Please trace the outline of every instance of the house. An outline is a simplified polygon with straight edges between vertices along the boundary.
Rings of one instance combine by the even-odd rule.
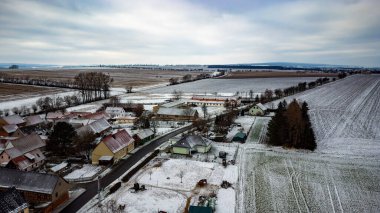
[[[197,110],[196,110],[189,108],[184,109],[180,108],[168,108],[160,107],[156,113],[154,118],[155,120],[168,121],[188,121],[197,119],[199,117],[198,114]]]
[[[46,144],[36,133],[31,134],[14,140],[8,141],[5,144],[4,150],[0,154],[0,161],[1,165],[9,168],[13,168],[25,171],[30,171],[38,168],[45,163],[45,157],[41,150],[45,148]]]
[[[244,143],[247,137],[247,134],[242,132],[239,132],[235,134],[232,140],[234,142],[239,142]]]
[[[113,123],[118,124],[128,124],[133,125],[134,123],[137,119],[137,117],[131,116],[119,116],[121,117],[116,117],[114,118],[115,122]]]
[[[0,128],[1,126],[10,125],[18,125],[16,126],[20,127],[25,125],[25,121],[18,115],[9,115],[11,116],[1,117],[0,120]]]
[[[5,125],[1,127],[0,128],[0,136],[7,137],[20,137],[24,136],[24,132],[15,124],[8,124],[10,125]]]
[[[195,152],[202,153],[207,153],[211,148],[212,141],[206,138],[202,137],[198,135],[187,135],[172,145],[171,149],[172,153],[179,154],[190,155]]]
[[[15,187],[16,190],[23,196],[27,203],[36,208],[36,212],[52,212],[52,210],[69,199],[69,184],[64,180],[58,176],[44,173],[31,172],[27,172],[13,169],[4,168],[0,168],[0,191],[5,191],[11,187]]]
[[[137,132],[137,133],[133,135],[133,137],[135,141],[135,145],[137,146],[143,144],[148,141],[154,138],[154,132],[150,129],[142,129]]]
[[[28,204],[20,193],[16,189],[16,188],[12,186],[12,187],[3,191],[0,191],[0,212],[17,213],[28,213],[29,211]]]
[[[203,105],[215,107],[221,107],[225,105],[226,103],[231,104],[232,104],[235,106],[239,106],[241,103],[240,97],[236,96],[216,96],[204,95],[202,96],[193,96],[190,101],[189,99],[187,102],[187,105],[190,105],[203,106]]]
[[[119,107],[107,107],[105,111],[107,114],[111,116],[111,118],[122,116],[125,116],[126,114],[125,110],[123,109],[125,108]]]
[[[104,118],[107,120],[109,120],[111,118],[110,115],[109,116],[106,112],[100,111],[102,112],[89,113],[83,116],[81,116],[79,117],[85,119],[98,120]]]
[[[38,115],[31,115],[33,116],[29,116],[25,117],[26,124],[24,125],[27,126],[32,126],[39,125],[44,123],[44,120]]]
[[[267,111],[267,109],[263,104],[259,103],[257,104],[251,108],[249,110],[249,114],[253,116],[256,116],[265,115]]]
[[[126,130],[122,130],[118,132],[107,136],[100,141],[95,148],[92,153],[92,164],[99,164],[99,159],[105,156],[109,156],[113,157],[114,162],[118,162],[121,158],[125,157],[128,153],[134,149],[134,139],[130,136]]]
[[[46,117],[44,118],[48,121],[51,122],[55,122],[64,118],[65,114],[60,111],[55,111],[57,112],[51,112],[47,113]]]
[[[84,126],[79,128],[76,130],[78,134],[81,134],[89,131],[97,135],[103,135],[108,131],[112,129],[111,125],[109,124],[105,118],[101,118],[103,119],[96,120]]]

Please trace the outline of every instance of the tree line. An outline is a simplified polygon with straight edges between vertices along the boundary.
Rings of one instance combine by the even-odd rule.
[[[305,101],[301,105],[294,99],[288,106],[285,100],[279,103],[275,116],[271,120],[268,125],[268,130],[267,134],[268,138],[267,143],[273,146],[281,146],[289,148],[315,150],[317,145],[315,139],[315,137],[308,114],[308,105]]]

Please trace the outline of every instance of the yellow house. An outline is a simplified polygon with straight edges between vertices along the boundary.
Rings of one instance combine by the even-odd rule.
[[[92,164],[99,164],[99,158],[104,157],[112,157],[114,162],[116,162],[127,155],[127,153],[128,153],[134,149],[134,139],[130,136],[126,130],[122,130],[118,132],[117,133],[106,136],[96,147],[93,151],[92,154]]]

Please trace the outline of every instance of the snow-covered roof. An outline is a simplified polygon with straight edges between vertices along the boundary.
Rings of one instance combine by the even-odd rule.
[[[20,193],[14,188],[16,187],[12,187],[4,191],[0,192],[0,212],[23,212],[22,210],[27,208],[28,206],[28,204]]]
[[[19,115],[9,115],[11,116],[2,117],[3,120],[8,124],[14,124],[16,125],[21,124],[25,122]]]
[[[147,138],[155,134],[154,133],[151,129],[142,129],[138,131],[139,132],[135,134],[139,137],[137,138],[143,139]]]
[[[39,124],[44,122],[40,116],[38,115],[32,115],[34,116],[29,116],[25,117],[26,123],[27,126]]]
[[[260,109],[264,111],[267,110],[267,106],[266,108],[263,104],[259,103],[255,105],[260,108]]]
[[[101,156],[99,159],[99,161],[111,161],[113,158],[113,156]]]
[[[168,108],[160,107],[158,111],[157,112],[158,115],[171,115],[184,116],[186,111],[186,109],[174,108]],[[190,113],[186,116],[194,116],[196,112],[196,110],[192,109],[190,109]]]
[[[236,96],[220,96],[204,95],[197,95],[199,96],[194,96],[193,95],[192,100],[202,100],[217,101],[234,100],[238,100],[238,97]]]
[[[206,138],[202,137],[198,135],[189,135],[182,138],[172,146],[181,147],[189,148],[191,149],[195,147],[196,146],[202,146],[206,147],[210,145],[212,142],[212,141]]]
[[[134,142],[134,139],[130,136],[126,130],[122,130],[112,135],[110,135],[106,137],[103,139],[103,143],[114,153],[115,153],[132,143]]]
[[[68,163],[67,162],[63,162],[49,169],[53,172],[57,172],[61,170],[66,167],[67,167]]]
[[[14,186],[17,190],[24,191],[37,192],[45,194],[52,194],[59,180],[59,177],[55,175],[39,173],[35,172],[27,172],[14,169],[0,168],[0,187],[7,188]]]
[[[108,122],[106,122],[108,121],[104,118],[97,120],[86,125],[78,129],[77,132],[78,134],[82,134],[83,132],[90,131],[94,133],[100,133],[112,127],[111,126]],[[89,122],[91,121],[89,120],[88,120]]]
[[[24,154],[37,149],[41,148],[47,145],[45,143],[40,137],[40,136],[35,133],[32,133],[32,134],[19,138],[10,142],[16,150],[17,149],[20,153]],[[10,156],[13,157],[18,157],[16,156]]]
[[[2,127],[4,130],[5,131],[8,133],[12,133],[16,131],[18,128],[18,126],[14,124],[9,124],[11,125],[6,125]]]
[[[169,108],[177,106],[185,103],[185,101],[183,100],[177,100],[179,101],[169,102],[161,105],[161,107],[164,107]]]

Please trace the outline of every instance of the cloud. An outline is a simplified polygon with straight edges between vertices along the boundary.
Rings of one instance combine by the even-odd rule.
[[[232,4],[228,0],[213,1],[161,1],[155,0],[133,1],[16,1],[5,0],[0,3],[0,58],[2,62],[73,64],[125,64],[132,63],[177,64],[204,64],[279,61],[366,65],[371,66],[380,66],[380,11],[380,2],[375,0],[345,1],[279,1],[271,0],[264,3],[257,1],[237,1]]]

